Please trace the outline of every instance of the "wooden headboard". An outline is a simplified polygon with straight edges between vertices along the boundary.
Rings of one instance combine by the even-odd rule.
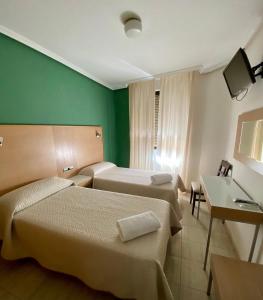
[[[86,166],[103,160],[103,145],[102,128],[99,126],[66,126],[44,125],[0,125],[0,195],[18,187],[39,179],[51,176],[58,176],[66,178],[77,174],[80,169]],[[71,166],[75,167],[71,170],[64,173],[63,169]],[[3,143],[1,146],[1,138],[3,138]]]

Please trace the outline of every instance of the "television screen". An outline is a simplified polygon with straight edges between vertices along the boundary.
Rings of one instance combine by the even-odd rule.
[[[223,72],[224,77],[226,82],[232,98],[236,98],[239,94],[248,89],[250,85],[256,81],[248,59],[246,54],[244,50],[240,48],[227,66]]]

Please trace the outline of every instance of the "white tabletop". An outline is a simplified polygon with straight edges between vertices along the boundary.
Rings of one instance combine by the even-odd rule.
[[[206,193],[211,206],[222,207],[232,209],[241,210],[245,210],[263,213],[258,206],[236,203],[232,200],[236,198],[252,201],[249,197],[238,185],[231,177],[209,176],[202,176],[201,179],[202,186]]]

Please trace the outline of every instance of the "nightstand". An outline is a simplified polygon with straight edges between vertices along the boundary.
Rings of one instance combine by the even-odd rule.
[[[76,186],[84,187],[88,187],[90,188],[92,187],[92,183],[93,179],[91,176],[79,175],[75,175],[77,176],[74,176],[70,178],[69,179],[73,181]]]

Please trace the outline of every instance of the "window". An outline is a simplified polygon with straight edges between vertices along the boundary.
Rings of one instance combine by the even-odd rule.
[[[155,91],[155,97],[154,114],[154,149],[157,149],[158,139],[157,135],[158,133],[158,125],[159,109],[159,103],[160,95],[160,91]]]

